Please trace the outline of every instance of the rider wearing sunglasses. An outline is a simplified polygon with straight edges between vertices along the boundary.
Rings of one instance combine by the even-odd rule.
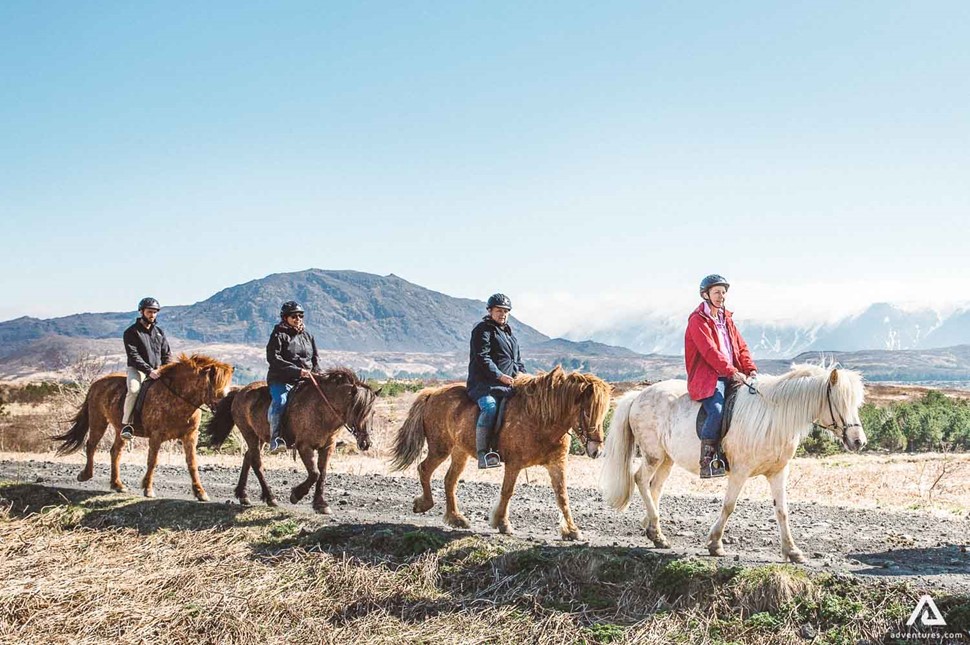
[[[319,361],[317,348],[313,336],[305,330],[304,321],[305,311],[299,303],[294,301],[287,301],[282,304],[280,312],[281,320],[274,328],[266,348],[267,360],[269,364],[267,379],[271,400],[268,415],[271,436],[270,443],[270,453],[275,454],[283,452],[287,449],[286,443],[280,435],[280,426],[286,406],[288,394],[301,379],[308,378],[312,372],[319,371]]]

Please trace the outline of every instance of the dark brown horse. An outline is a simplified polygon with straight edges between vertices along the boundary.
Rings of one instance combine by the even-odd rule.
[[[154,497],[153,478],[160,446],[165,441],[181,439],[195,497],[202,502],[209,499],[199,479],[196,461],[196,447],[201,416],[201,405],[213,406],[228,392],[234,367],[206,356],[196,354],[189,356],[182,354],[177,361],[160,368],[160,377],[145,394],[140,423],[135,426],[135,436],[149,438],[147,470],[141,484],[145,497]],[[72,427],[64,434],[53,438],[63,443],[57,451],[62,454],[76,452],[86,442],[87,464],[78,476],[78,481],[87,481],[93,476],[94,453],[109,424],[116,430],[111,450],[111,489],[124,492],[125,487],[120,478],[120,457],[124,442],[120,435],[123,404],[127,390],[125,374],[112,374],[96,380],[89,389],[85,401],[74,418]]]
[[[346,427],[355,436],[359,449],[366,451],[370,446],[369,434],[376,394],[349,369],[335,368],[302,383],[289,394],[285,420],[288,431],[287,444],[299,453],[308,473],[307,479],[292,489],[289,501],[296,503],[308,493],[311,486],[316,485],[312,506],[318,513],[330,514],[330,509],[324,497],[325,480],[328,462],[334,451],[339,428]],[[264,476],[259,448],[270,440],[267,414],[270,403],[269,389],[265,382],[259,381],[228,393],[203,431],[210,436],[213,447],[222,445],[234,426],[239,428],[247,445],[235,495],[242,504],[249,504],[246,488],[249,468],[253,469],[260,484],[262,500],[270,506],[277,504]]]
[[[524,468],[538,464],[547,468],[563,519],[561,530],[564,539],[578,539],[581,535],[571,516],[566,483],[566,467],[570,442],[569,431],[575,429],[586,445],[586,453],[595,458],[603,439],[602,423],[609,407],[611,386],[593,375],[574,373],[566,374],[558,365],[553,371],[538,376],[522,375],[514,380],[515,395],[508,401],[504,426],[499,434],[498,449],[504,462],[505,473],[500,498],[490,513],[490,525],[505,534],[512,531],[507,512],[518,474]],[[475,427],[479,408],[467,396],[465,386],[459,384],[423,390],[412,405],[409,415],[396,438],[392,467],[400,471],[417,461],[426,440],[429,454],[417,467],[424,494],[414,499],[413,512],[425,512],[434,506],[430,483],[431,476],[437,467],[450,456],[452,461],[445,477],[446,509],[443,522],[453,527],[469,528],[469,521],[459,510],[455,494],[458,481],[469,457],[476,455]]]

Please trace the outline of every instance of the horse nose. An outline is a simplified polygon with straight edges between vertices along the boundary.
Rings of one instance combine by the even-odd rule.
[[[587,453],[589,457],[594,459],[597,458],[600,452],[600,442],[590,441],[587,446]]]

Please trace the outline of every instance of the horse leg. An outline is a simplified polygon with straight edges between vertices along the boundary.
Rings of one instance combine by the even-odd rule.
[[[787,464],[782,470],[767,478],[771,489],[775,510],[776,520],[779,525],[783,559],[796,563],[804,563],[806,559],[802,552],[794,543],[791,534],[788,518],[788,513],[786,489],[788,470]]]
[[[153,481],[154,471],[157,465],[158,453],[161,443],[160,439],[156,435],[152,434],[149,439],[149,448],[147,462],[147,469],[141,484],[145,497],[154,498],[155,494],[153,486]]]
[[[279,506],[272,492],[267,483],[264,475],[258,438],[254,443],[250,444],[248,452],[250,455],[250,463],[260,485],[261,489],[261,499],[267,506],[274,507]]]
[[[198,436],[198,431],[196,430],[191,433],[182,439],[183,450],[185,457],[186,465],[190,475],[194,495],[198,501],[207,502],[209,498],[201,483],[198,471],[196,457],[196,448]]]
[[[564,463],[558,461],[554,463],[547,464],[546,467],[551,479],[551,485],[555,493],[557,503],[562,515],[562,522],[560,526],[561,534],[563,540],[577,540],[581,539],[581,535],[580,531],[573,521],[569,504],[568,493],[565,479],[565,467]]]
[[[712,526],[708,534],[707,547],[712,556],[725,556],[722,542],[723,532],[728,519],[735,507],[737,499],[747,478],[747,473],[743,474],[734,469],[729,475],[727,488],[719,517]]]
[[[334,451],[335,447],[335,441],[331,440],[324,448],[317,450],[318,459],[317,464],[320,474],[317,480],[313,502],[313,507],[316,512],[323,514],[331,514],[332,512],[324,497],[326,475],[328,462]]]
[[[297,449],[307,471],[307,479],[291,489],[290,502],[294,504],[298,503],[309,491],[310,487],[315,484],[319,476],[314,459],[314,450],[309,447],[302,447]]]
[[[124,492],[126,488],[120,477],[120,460],[122,452],[126,442],[120,437],[120,430],[115,432],[115,437],[110,450],[111,464],[111,489],[117,492]]]
[[[452,527],[466,529],[470,528],[470,521],[459,511],[456,495],[458,481],[467,464],[468,454],[456,448],[451,457],[451,462],[444,481],[445,486],[446,508],[444,519],[445,524]]]
[[[250,506],[246,489],[248,478],[248,474],[251,463],[251,449],[247,447],[243,460],[242,466],[240,471],[238,483],[234,491],[234,495],[242,506]]]
[[[436,446],[436,452],[432,451],[430,442],[428,456],[419,464],[417,468],[422,489],[422,495],[414,499],[413,504],[413,512],[418,513],[422,513],[431,509],[434,504],[432,494],[430,481],[433,473],[447,457],[447,453],[441,454],[441,448]]]
[[[86,456],[86,463],[84,467],[77,477],[79,482],[88,481],[93,477],[94,465],[94,456],[98,445],[106,429],[107,421],[103,416],[94,410],[89,420],[89,433],[85,444]],[[115,480],[113,476],[112,481],[112,489]]]
[[[660,457],[650,454],[645,454],[640,468],[634,476],[635,481],[646,508],[646,514],[640,524],[646,531],[647,536],[653,543],[656,548],[669,548],[670,544],[660,528],[659,501],[659,493],[655,499],[653,491],[654,480],[660,476],[665,457]],[[670,472],[669,461],[666,472],[662,474],[664,481]]]
[[[500,533],[507,534],[512,533],[512,528],[507,515],[509,502],[514,490],[515,485],[520,469],[516,466],[512,466],[506,461],[504,477],[500,498],[496,504],[491,510],[489,518],[489,525],[493,528],[497,528]]]

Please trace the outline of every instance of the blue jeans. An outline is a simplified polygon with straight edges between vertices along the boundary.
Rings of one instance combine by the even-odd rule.
[[[268,412],[268,419],[270,427],[270,438],[278,436],[280,424],[287,404],[287,396],[294,386],[290,384],[271,382],[268,386],[271,398],[271,403]]]
[[[477,400],[480,411],[476,425],[476,430],[484,428],[489,431],[493,428],[497,414],[497,401],[493,396],[485,395]]]
[[[715,391],[711,396],[701,400],[702,406],[707,413],[707,417],[701,429],[701,439],[707,441],[719,441],[721,436],[721,424],[725,399],[725,391],[728,378],[718,378]]]

